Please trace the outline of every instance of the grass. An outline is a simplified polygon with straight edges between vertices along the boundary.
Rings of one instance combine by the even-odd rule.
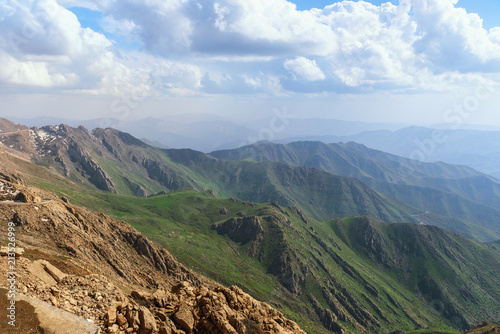
[[[158,244],[167,249],[184,264],[196,271],[227,285],[237,285],[256,298],[270,303],[311,333],[326,333],[318,318],[311,309],[310,300],[312,296],[325,308],[329,307],[327,299],[343,291],[357,306],[378,317],[381,313],[387,320],[381,320],[385,328],[408,330],[415,328],[414,319],[423,327],[437,328],[429,331],[441,330],[441,333],[456,333],[441,315],[415,294],[413,287],[417,281],[413,275],[407,283],[401,273],[393,268],[385,268],[382,263],[370,258],[356,240],[353,228],[356,223],[354,218],[338,219],[323,223],[309,218],[305,223],[295,210],[270,204],[259,204],[233,199],[214,198],[210,192],[200,192],[189,190],[143,198],[99,192],[56,176],[39,166],[29,165],[29,180],[34,184],[69,198],[72,203],[105,213],[129,223]],[[267,238],[262,243],[260,261],[245,254],[245,246],[235,242],[211,229],[212,224],[237,216],[239,212],[262,217],[275,216],[281,220],[273,224],[263,220]],[[290,267],[303,277],[300,295],[292,294],[283,287],[278,277],[269,274],[269,264],[284,251],[291,255]],[[438,280],[449,280],[451,276],[446,270],[443,274],[439,263],[426,262],[418,257],[412,265],[416,271],[427,269]],[[465,244],[462,252],[472,252],[475,257],[466,259],[471,263],[483,249],[480,244],[458,238],[449,240],[450,244]],[[375,223],[376,228],[387,238],[396,238],[398,230],[387,224]],[[476,261],[480,270],[488,265],[491,254],[486,252],[481,260]],[[349,319],[338,321],[351,332],[356,333],[357,329]],[[375,298],[367,289],[368,284],[379,292]],[[399,254],[391,248],[394,244],[390,244],[388,253],[393,257]],[[222,207],[229,211],[228,215],[221,214]],[[440,249],[440,256],[446,258],[447,254]],[[250,168],[262,168],[248,162]],[[432,258],[433,253],[425,253],[425,257]],[[473,273],[464,272],[461,279]],[[369,296],[373,304],[368,303],[365,296]],[[435,243],[432,247],[439,249],[439,243]],[[238,177],[246,177],[241,171]],[[419,248],[426,249],[420,242]],[[283,238],[283,244],[276,243]],[[454,266],[455,272],[461,268]],[[256,190],[251,187],[246,191]]]

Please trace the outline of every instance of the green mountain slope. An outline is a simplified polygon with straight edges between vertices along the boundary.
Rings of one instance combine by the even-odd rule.
[[[389,224],[377,222],[365,217],[338,219],[323,223],[310,219],[296,208],[285,208],[276,204],[261,204],[233,199],[218,199],[210,192],[187,191],[142,198],[94,192],[89,201],[96,208],[127,221],[156,242],[167,248],[180,260],[192,268],[225,284],[236,284],[258,298],[265,300],[296,321],[310,333],[339,332],[341,328],[350,333],[385,333],[397,329],[432,328],[444,330],[463,330],[483,320],[497,321],[500,313],[498,282],[500,254],[481,244],[436,227],[407,224]]]
[[[310,216],[321,221],[339,217],[346,217],[356,215],[367,215],[383,221],[392,222],[401,222],[422,223],[440,226],[479,240],[492,240],[497,233],[482,226],[456,218],[442,216],[431,213],[422,214],[423,210],[415,208],[401,202],[380,194],[355,178],[337,176],[314,168],[294,167],[281,163],[277,163],[269,161],[257,162],[248,160],[240,161],[232,161],[217,159],[205,154],[191,150],[164,150],[170,160],[183,166],[197,174],[201,179],[210,180],[204,185],[214,190],[219,197],[233,197],[256,202],[266,202],[277,201],[280,205],[291,206],[298,206]]]
[[[130,223],[157,243],[163,245],[190,267],[223,283],[238,285],[258,298],[267,301],[296,321],[309,333],[345,332],[352,333],[386,333],[398,329],[409,331],[418,328],[431,328],[442,331],[461,330],[484,320],[497,321],[500,310],[498,304],[499,253],[492,248],[435,227],[403,224],[390,225],[365,218],[337,219],[322,223],[310,218],[297,208],[286,208],[276,203],[270,204],[214,197],[214,191],[198,192],[194,190],[164,193],[147,198],[101,191],[65,176],[50,169],[3,154],[0,165],[9,164],[33,183],[68,197],[71,202],[111,214]],[[403,204],[389,201],[359,181],[308,168],[294,168],[284,164],[269,162],[257,163],[249,161],[239,162],[226,161],[188,150],[155,151],[163,160],[180,178],[197,186],[212,187],[217,192],[256,194],[264,201],[266,192],[282,196],[279,200],[288,201],[287,195],[305,193],[304,197],[322,201],[321,193],[338,182],[333,191],[322,200],[333,208],[364,209],[399,220],[399,215],[405,214],[416,221],[442,218],[444,225],[453,221],[429,214],[412,217]],[[126,145],[120,140],[124,152],[131,148],[139,145]],[[449,282],[450,277],[459,282],[458,289]],[[103,170],[109,167],[100,161]],[[471,289],[459,289],[463,284]],[[142,175],[151,185],[155,183]]]
[[[362,145],[351,142],[346,144],[324,144],[320,142],[296,142],[285,145],[262,143],[243,147],[238,149],[212,152],[211,155],[225,159],[234,160],[251,159],[257,161],[280,161],[296,166],[302,166],[320,169],[333,174],[356,177],[383,194],[396,199],[422,211],[465,221],[471,226],[479,226],[492,232],[491,236],[482,240],[492,240],[498,237],[500,232],[500,183],[496,180],[467,167],[438,163],[423,163],[370,149]],[[452,228],[453,231],[463,232]]]
[[[192,150],[162,150],[149,146],[129,135],[112,129],[96,129],[91,132],[82,127],[74,128],[64,125],[28,129],[11,138],[13,147],[20,153],[25,153],[39,164],[56,170],[68,179],[92,189],[144,197],[162,191],[176,191],[184,189],[206,190],[212,188],[219,197],[234,197],[257,202],[267,202],[276,201],[281,204],[298,206],[311,216],[319,220],[358,215],[368,215],[377,219],[390,222],[422,222],[447,228],[480,240],[492,240],[500,238],[500,233],[495,232],[498,214],[492,209],[461,203],[460,210],[453,206],[441,206],[423,219],[419,215],[436,203],[423,191],[408,196],[409,192],[393,192],[400,187],[393,187],[388,190],[373,176],[363,177],[380,191],[384,191],[394,198],[405,199],[409,205],[382,195],[356,179],[336,176],[310,168],[292,167],[283,163],[223,160]],[[442,168],[427,164],[422,167],[421,174],[437,175],[446,171],[449,178],[474,175],[474,171],[446,165]],[[376,168],[364,168],[382,173],[385,159],[376,162],[378,155],[384,155],[380,152],[370,160],[381,164]],[[359,168],[355,169],[353,163],[348,164],[344,171],[355,170],[365,173]],[[361,154],[357,159],[360,167],[366,165]],[[480,211],[479,219],[471,222],[470,217]],[[24,142],[31,142],[35,144],[27,148]],[[326,146],[316,145],[318,150],[324,150]],[[448,204],[452,200],[442,200]],[[301,150],[306,151],[306,144]]]
[[[358,255],[375,262],[387,272],[395,275],[411,289],[421,296],[442,313],[444,317],[465,328],[469,326],[480,316],[498,317],[495,310],[500,306],[498,286],[500,282],[500,265],[497,254],[493,253],[484,245],[433,226],[419,226],[404,224],[387,225],[364,218],[356,218],[349,224],[336,222],[331,225],[334,230]],[[483,270],[485,274],[479,281],[474,273]],[[479,306],[476,296],[482,296],[482,301]]]

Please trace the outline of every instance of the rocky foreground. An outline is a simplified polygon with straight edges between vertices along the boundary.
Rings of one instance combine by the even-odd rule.
[[[500,326],[494,325],[490,323],[486,321],[476,326],[465,332],[463,333],[466,334],[500,334]]]
[[[0,223],[2,235],[7,235],[7,222],[13,222],[15,226],[16,246],[15,262],[18,321],[33,319],[22,333],[141,333],[304,333],[296,323],[285,318],[283,314],[264,303],[257,301],[237,287],[224,287],[192,272],[181,264],[167,251],[159,248],[125,222],[117,221],[105,215],[72,205],[66,200],[28,185],[16,176],[5,173],[0,175],[5,197],[0,199]],[[10,253],[4,249],[0,269],[4,275],[10,270],[6,256]],[[2,322],[0,332],[14,329]],[[1,283],[3,299],[8,285],[6,281]],[[0,316],[5,320],[6,311],[2,308]]]

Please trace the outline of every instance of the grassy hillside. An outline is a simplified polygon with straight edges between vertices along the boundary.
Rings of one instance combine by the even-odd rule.
[[[215,198],[213,192],[188,191],[165,193],[146,198],[90,190],[53,175],[46,168],[17,160],[12,163],[32,181],[69,198],[71,202],[110,214],[130,223],[154,241],[170,250],[179,260],[197,271],[226,284],[236,284],[254,296],[266,301],[296,321],[309,333],[326,333],[344,328],[351,333],[367,332],[385,333],[398,329],[409,331],[423,329],[445,332],[459,331],[483,320],[498,321],[498,275],[499,253],[483,245],[434,227],[403,224],[384,224],[365,218],[337,219],[324,223],[308,218],[301,210],[268,203],[256,203],[234,199]],[[248,162],[250,166],[267,166]],[[459,282],[455,287],[450,280]]]
[[[319,142],[295,142],[285,145],[266,143],[260,143],[236,149],[212,152],[213,156],[224,159],[235,160],[250,159],[256,161],[279,161],[295,166],[311,167],[326,171],[332,174],[355,177],[385,195],[398,200],[418,209],[422,212],[431,212],[438,215],[463,221],[458,228],[450,228],[460,233],[469,230],[465,235],[483,240],[493,240],[500,237],[500,182],[465,166],[451,165],[443,163],[425,163],[396,156],[368,148],[362,145],[351,142],[344,144],[326,144]],[[473,233],[476,229],[487,233]],[[464,222],[468,228],[461,227]]]
[[[325,327],[334,331],[337,325],[355,333],[364,330],[375,333],[399,329],[409,330],[418,327],[440,328],[444,330],[465,329],[486,317],[495,322],[498,309],[498,278],[494,273],[500,262],[500,257],[483,245],[435,227],[375,222],[367,218],[352,218],[321,223],[308,218],[297,209],[285,208],[275,204],[258,204],[234,199],[230,200],[214,198],[211,192],[200,193],[189,191],[160,195],[145,199],[109,194],[94,194],[110,214],[126,220],[155,241],[166,247],[184,263],[196,270],[226,284],[236,284],[258,298],[266,300],[313,332],[323,332]],[[225,229],[217,228],[225,224],[234,226]]]

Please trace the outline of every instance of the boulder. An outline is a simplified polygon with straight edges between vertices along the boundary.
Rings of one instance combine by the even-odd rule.
[[[183,303],[185,304],[181,304],[177,312],[174,314],[173,319],[176,323],[182,327],[187,333],[191,333],[193,331],[194,325],[194,318],[190,308],[187,304]]]
[[[157,327],[156,322],[154,317],[151,313],[147,307],[141,306],[138,311],[140,323],[139,334],[149,334],[157,331]]]

